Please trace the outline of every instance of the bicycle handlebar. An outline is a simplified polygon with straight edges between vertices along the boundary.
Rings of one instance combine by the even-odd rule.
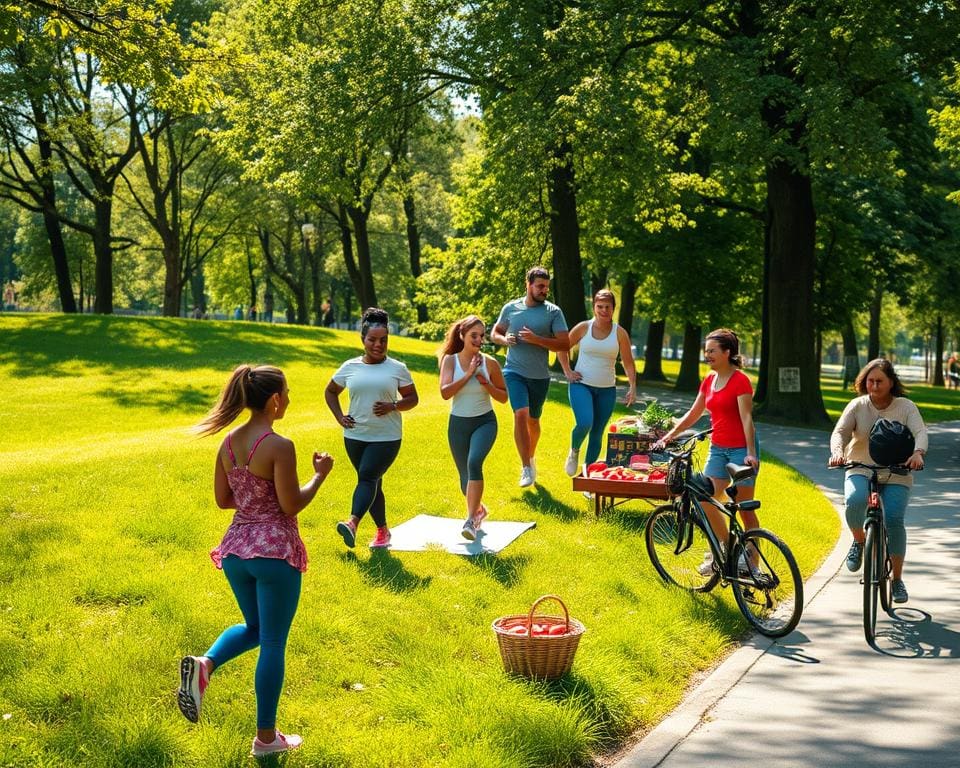
[[[694,433],[682,438],[679,436],[673,440],[678,443],[683,447],[679,453],[675,453],[670,451],[663,451],[675,459],[688,450],[688,446],[692,446],[692,444],[703,440],[714,431],[712,427],[703,431]]]
[[[893,465],[885,465],[869,464],[857,461],[849,461],[842,464],[836,465],[828,465],[828,469],[844,469],[861,468],[873,470],[887,470],[894,474],[901,475],[906,475],[913,471],[920,471],[918,470],[913,470],[909,467],[901,464]]]

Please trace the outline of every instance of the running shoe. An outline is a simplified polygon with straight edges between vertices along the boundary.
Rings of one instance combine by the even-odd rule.
[[[897,579],[892,581],[892,598],[894,603],[906,603],[908,600],[908,593],[902,579]]]
[[[388,548],[391,540],[391,534],[387,526],[382,527],[378,527],[376,535],[369,545],[370,548]]]
[[[346,521],[338,522],[336,528],[338,534],[341,535],[346,546],[350,548],[354,548],[356,539],[357,523],[351,518]]]
[[[579,452],[573,449],[571,449],[566,460],[564,467],[564,471],[569,477],[573,477],[577,475],[579,470]]]
[[[863,554],[863,544],[858,542],[854,541],[851,546],[846,557],[846,565],[849,571],[855,572],[859,570],[862,564]]]
[[[198,722],[201,709],[202,699],[209,681],[207,670],[200,657],[186,656],[180,662],[180,685],[177,697],[179,709],[188,720],[194,723]]]
[[[270,742],[263,742],[257,737],[254,738],[252,746],[251,755],[255,757],[261,757],[298,748],[303,744],[303,738],[295,734],[285,735],[276,730],[276,735],[274,740]]]
[[[528,487],[534,485],[535,476],[531,466],[523,466],[521,472],[519,482],[519,487]]]

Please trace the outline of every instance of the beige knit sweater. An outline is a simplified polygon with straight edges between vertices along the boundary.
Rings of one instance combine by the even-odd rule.
[[[870,430],[878,419],[883,418],[905,424],[914,435],[916,449],[926,452],[928,445],[928,433],[917,406],[905,397],[895,397],[887,408],[880,410],[873,405],[868,394],[850,401],[839,418],[830,439],[831,456],[842,452],[848,461],[859,461],[865,463],[873,463],[868,451],[868,442]],[[879,478],[882,483],[887,482],[912,486],[913,482],[912,474],[898,475],[880,471]],[[871,475],[869,470],[859,468],[848,470],[848,474]]]

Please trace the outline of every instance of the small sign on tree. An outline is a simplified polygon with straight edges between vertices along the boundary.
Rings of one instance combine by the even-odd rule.
[[[778,369],[779,379],[779,391],[786,393],[798,393],[801,391],[800,378],[800,371],[799,367],[781,367]]]

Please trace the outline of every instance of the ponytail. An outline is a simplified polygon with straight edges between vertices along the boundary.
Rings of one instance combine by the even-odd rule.
[[[438,353],[438,358],[442,359],[443,356],[456,354],[464,349],[464,342],[462,336],[464,333],[475,325],[479,324],[483,325],[483,322],[477,315],[471,314],[456,322],[451,325],[447,332],[442,346]]]
[[[201,436],[215,434],[233,422],[246,407],[254,411],[262,411],[271,396],[283,391],[284,376],[281,370],[272,366],[253,366],[243,363],[234,370],[221,392],[216,404],[199,424],[193,428]]]

